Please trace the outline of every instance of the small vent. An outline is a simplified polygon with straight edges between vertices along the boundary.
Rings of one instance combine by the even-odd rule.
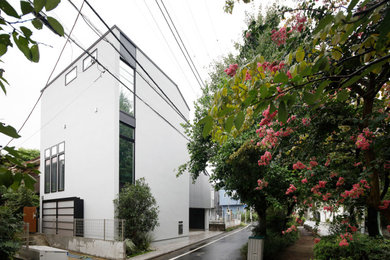
[[[178,234],[181,235],[183,234],[183,221],[179,221],[178,224]]]

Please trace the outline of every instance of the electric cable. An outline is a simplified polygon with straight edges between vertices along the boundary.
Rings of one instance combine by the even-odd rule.
[[[199,78],[201,82],[203,87],[205,87],[205,85],[190,55],[175,25],[163,1],[164,0],[161,0],[162,5],[168,16],[168,17],[172,24],[178,36],[180,41],[182,44],[184,49],[188,56],[188,57],[192,64],[196,73]],[[158,0],[155,0],[155,3],[156,2],[168,25],[171,30],[172,34],[175,36],[165,16],[165,15],[158,2]],[[177,43],[179,44],[178,41]],[[176,37],[175,38],[176,40]]]

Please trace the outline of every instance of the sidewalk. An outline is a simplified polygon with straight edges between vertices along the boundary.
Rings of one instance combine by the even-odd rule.
[[[281,260],[287,259],[292,260],[306,260],[313,259],[314,257],[313,251],[314,247],[314,238],[312,234],[308,231],[302,227],[298,227],[300,232],[300,237],[296,243],[286,248],[282,253],[278,255],[276,259]]]
[[[151,247],[153,251],[145,254],[133,257],[128,259],[132,260],[151,259],[175,251],[179,250],[183,248],[191,245],[208,239],[219,235],[225,232],[222,231],[190,231],[188,237],[178,238],[167,240],[155,242],[151,243]]]

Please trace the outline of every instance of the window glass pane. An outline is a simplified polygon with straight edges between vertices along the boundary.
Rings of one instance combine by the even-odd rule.
[[[131,127],[121,122],[120,123],[120,135],[123,136],[128,137],[126,138],[134,139],[134,128]]]
[[[62,154],[59,156],[58,169],[58,189],[59,191],[63,191],[64,189],[64,184],[65,166],[65,158],[64,154]]]
[[[57,157],[53,157],[51,160],[51,192],[56,192],[57,190]]]
[[[92,52],[91,55],[86,54],[88,55],[83,61],[83,69],[84,71],[88,68],[95,63],[95,59],[97,59],[97,50],[96,50]]]
[[[65,145],[63,141],[62,143],[60,143],[58,147],[59,147],[59,153],[65,152],[64,151]]]
[[[119,178],[120,188],[122,188],[125,183],[131,183],[133,182],[134,170],[134,143],[127,140],[123,138],[120,138],[120,148],[119,153],[120,151],[119,160],[120,160],[119,167],[120,167],[119,172]]]
[[[51,155],[53,156],[57,154],[57,146],[53,146],[51,149]]]
[[[129,89],[128,89],[120,83],[119,82],[120,92],[119,100],[120,102],[120,110],[134,116],[134,95],[132,91],[134,92],[134,69],[121,60],[120,65],[119,78],[122,83],[126,85]]]
[[[49,193],[50,191],[50,159],[46,160],[45,160],[44,177],[44,182],[45,180],[44,185],[45,183],[44,187],[44,191],[45,193]]]
[[[49,158],[50,156],[50,149],[46,149],[45,152],[45,158]]]
[[[77,77],[77,67],[74,67],[72,70],[65,75],[65,85],[67,85]]]

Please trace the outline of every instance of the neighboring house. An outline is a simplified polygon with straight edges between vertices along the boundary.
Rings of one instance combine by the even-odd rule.
[[[92,219],[115,219],[114,201],[124,183],[134,183],[135,180],[143,177],[149,185],[159,207],[159,225],[153,233],[153,240],[174,238],[188,235],[191,207],[200,209],[205,216],[211,206],[202,198],[199,204],[190,202],[190,182],[188,173],[177,178],[174,169],[188,160],[187,143],[181,124],[185,121],[173,110],[176,109],[188,120],[189,108],[176,84],[119,29],[115,26],[113,30],[123,46],[108,32],[87,50],[110,71],[106,71],[85,52],[73,62],[44,89],[41,101],[41,171],[43,175],[41,182],[41,200],[42,232],[49,233],[71,235],[75,228],[72,222],[75,218]],[[118,79],[135,92],[138,98],[121,84]],[[174,103],[175,109],[167,104],[167,96]],[[88,233],[87,227],[83,226],[81,234]],[[201,179],[202,186],[208,184]],[[110,73],[116,75],[116,79]]]
[[[221,207],[222,211],[222,217],[225,219],[229,219],[233,215],[237,215],[245,212],[245,205],[238,200],[233,199],[227,194],[225,190],[219,190],[219,206]]]

